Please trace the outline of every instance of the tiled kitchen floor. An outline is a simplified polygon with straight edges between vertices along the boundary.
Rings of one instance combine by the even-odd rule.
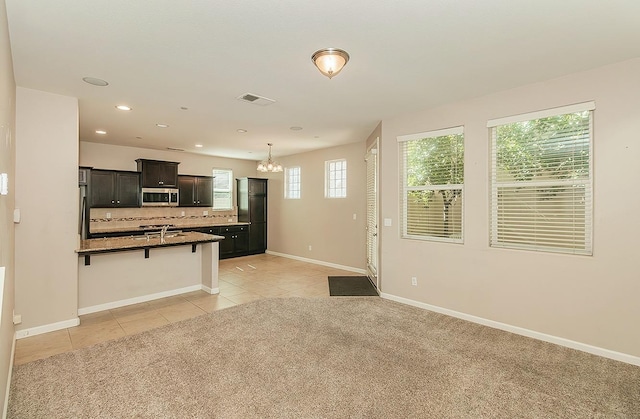
[[[80,325],[75,327],[17,340],[16,344],[14,364],[17,365],[102,342],[137,333],[167,324],[176,322],[214,311],[260,299],[276,297],[329,297],[327,275],[357,275],[355,273],[267,254],[244,257],[222,260],[219,265],[219,281],[220,295],[211,295],[203,291],[198,291],[96,313],[80,316]]]

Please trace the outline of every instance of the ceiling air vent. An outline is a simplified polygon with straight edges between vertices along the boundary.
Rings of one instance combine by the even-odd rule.
[[[272,104],[276,102],[275,100],[264,97],[250,93],[246,93],[237,97],[238,100],[260,106],[267,106]]]

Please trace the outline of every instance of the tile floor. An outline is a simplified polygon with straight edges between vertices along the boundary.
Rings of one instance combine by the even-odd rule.
[[[222,260],[219,265],[219,281],[220,295],[211,295],[203,291],[197,291],[147,302],[80,316],[80,325],[75,327],[16,340],[14,364],[17,365],[102,342],[137,333],[167,324],[198,316],[218,310],[264,298],[283,297],[329,297],[327,275],[357,275],[355,273],[267,254]]]

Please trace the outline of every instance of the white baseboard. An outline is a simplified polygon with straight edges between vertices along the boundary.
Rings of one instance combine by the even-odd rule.
[[[219,288],[210,288],[204,285],[202,285],[201,289],[206,292],[210,294],[219,294],[220,291]]]
[[[77,326],[80,324],[80,320],[77,316],[76,318],[59,322],[16,331],[16,339],[21,339],[26,337],[33,336],[41,334],[64,329]]]
[[[16,334],[14,331],[12,346],[11,351],[11,355],[7,379],[5,396],[4,401],[4,407],[2,415],[2,418],[5,419],[7,418],[8,406],[11,382],[14,363],[15,354],[16,340]]]
[[[284,257],[305,262],[326,266],[361,274],[363,275],[367,274],[365,269],[351,267],[332,263],[328,262],[311,259],[293,255],[285,254],[277,252],[267,250],[266,253],[276,256]]]
[[[574,349],[592,354],[638,366],[640,366],[640,357],[610,350],[563,338],[519,327],[487,319],[413,300],[385,293],[379,294],[383,298],[454,317],[475,323],[520,335],[543,341]]]
[[[203,289],[201,284],[191,286],[147,295],[116,301],[93,306],[86,307],[78,309],[78,314],[83,315],[117,308],[130,305],[154,300],[182,294]]]

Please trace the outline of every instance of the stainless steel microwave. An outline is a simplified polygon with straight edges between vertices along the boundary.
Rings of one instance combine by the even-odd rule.
[[[179,202],[179,190],[170,188],[142,188],[142,206],[178,206]]]

